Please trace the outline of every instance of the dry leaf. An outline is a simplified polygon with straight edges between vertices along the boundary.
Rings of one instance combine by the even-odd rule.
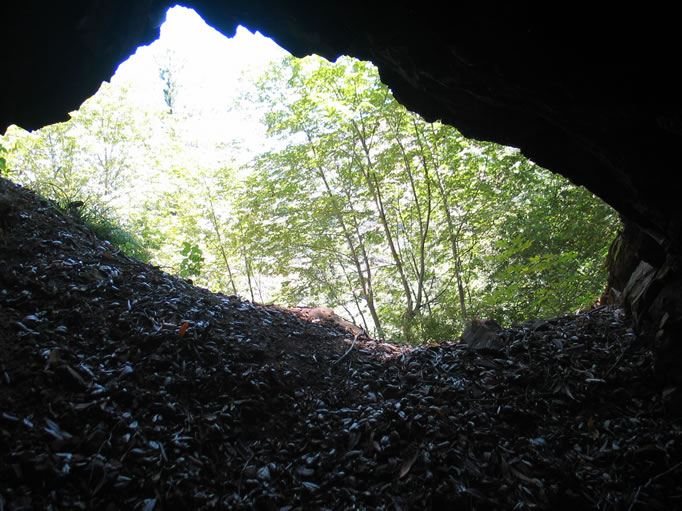
[[[419,450],[415,449],[403,462],[400,471],[399,478],[403,478],[410,470],[412,466],[416,460],[418,456]]]
[[[185,334],[189,326],[189,322],[184,322],[180,328],[178,332],[178,336],[182,338]]]

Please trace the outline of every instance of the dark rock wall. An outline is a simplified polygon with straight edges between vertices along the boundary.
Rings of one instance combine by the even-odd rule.
[[[675,13],[655,5],[596,9],[592,4],[572,3],[563,7],[554,4],[474,2],[448,5],[390,2],[305,2],[193,0],[184,4],[195,8],[207,22],[230,37],[238,23],[267,34],[298,57],[314,52],[331,59],[343,53],[373,61],[399,100],[430,120],[441,119],[456,126],[465,136],[516,146],[537,163],[588,187],[617,209],[644,234],[646,249],[663,254],[654,262],[650,280],[632,312],[646,321],[650,337],[671,339],[681,316],[678,266],[681,259],[682,215],[674,175],[679,172],[679,149],[682,139],[681,75],[677,71],[680,46]],[[6,44],[12,44],[12,51],[6,51],[0,101],[0,131],[13,122],[29,130],[62,120],[97,88],[137,46],[155,40],[169,2],[165,0],[76,0],[69,2],[22,2],[3,27]]]
[[[34,0],[8,3],[2,7],[2,37],[3,41],[2,76],[0,83],[0,132],[4,133],[8,125],[15,124],[30,130],[57,122],[68,120],[68,112],[78,109],[81,103],[96,92],[103,81],[110,79],[119,64],[130,56],[140,44],[147,44],[158,37],[160,26],[165,18],[165,8],[160,3],[156,8],[150,0],[131,1],[73,0],[66,2],[53,2]]]

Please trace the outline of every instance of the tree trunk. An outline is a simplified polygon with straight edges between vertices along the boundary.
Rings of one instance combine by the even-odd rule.
[[[316,170],[323,182],[327,193],[332,201],[334,214],[341,228],[352,258],[361,287],[363,296],[364,297],[373,320],[377,334],[381,339],[385,336],[376,310],[371,283],[371,274],[368,267],[368,275],[365,277],[359,257],[350,232],[347,226],[342,213],[340,209],[337,205],[337,198],[334,194],[329,183],[324,169],[318,166]],[[360,236],[358,241],[364,254],[364,246]],[[349,199],[348,198],[351,209],[352,205]],[[365,255],[365,259],[368,265],[367,259]]]
[[[234,295],[238,295],[237,294],[236,286],[234,280],[224,247],[218,224],[210,191],[208,191],[208,187],[206,187],[207,191],[207,196],[210,208],[210,217],[212,225],[218,241],[218,245],[221,253],[222,258],[227,270],[230,282]]]

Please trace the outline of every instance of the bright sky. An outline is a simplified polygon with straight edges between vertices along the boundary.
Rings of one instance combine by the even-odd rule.
[[[128,82],[135,86],[129,91],[136,96],[135,100],[149,104],[164,102],[160,90],[159,63],[171,60],[177,79],[181,85],[178,95],[178,102],[191,113],[196,122],[191,131],[197,138],[208,141],[212,139],[229,140],[233,138],[248,139],[251,134],[259,138],[262,127],[242,112],[231,112],[235,101],[243,89],[242,76],[246,73],[255,77],[264,70],[269,62],[278,60],[289,54],[273,41],[257,32],[255,34],[240,25],[233,38],[228,38],[206,24],[194,10],[176,6],[168,11],[165,23],[161,27],[160,39],[148,46],[139,48],[135,54],[119,66],[111,83]]]

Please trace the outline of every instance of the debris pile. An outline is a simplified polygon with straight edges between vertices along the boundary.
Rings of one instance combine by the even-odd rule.
[[[299,509],[594,509],[682,509],[682,422],[667,412],[668,390],[654,382],[650,349],[636,340],[621,309],[609,307],[494,331],[497,341],[473,349],[460,342],[415,348],[354,336],[335,322],[311,322],[286,309],[249,303],[233,296],[213,294],[123,255],[33,193],[0,179],[0,194],[11,198],[0,245],[0,509],[101,509],[105,510],[222,509],[294,510]]]

